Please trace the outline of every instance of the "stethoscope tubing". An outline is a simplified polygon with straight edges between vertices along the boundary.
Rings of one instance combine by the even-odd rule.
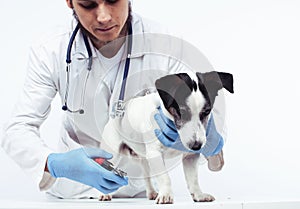
[[[62,110],[67,111],[72,113],[76,113],[83,114],[84,112],[83,106],[84,104],[84,97],[86,89],[86,86],[90,71],[92,68],[92,64],[93,60],[92,56],[92,52],[89,41],[87,37],[84,33],[82,33],[87,52],[88,52],[88,66],[87,68],[88,72],[85,79],[84,86],[82,91],[81,98],[80,108],[77,110],[72,110],[68,107],[67,103],[69,91],[70,78],[69,74],[70,74],[72,60],[71,59],[71,53],[73,44],[77,34],[80,28],[80,23],[78,23],[75,28],[70,38],[67,49],[66,60],[66,68],[67,78],[65,95],[64,99],[64,103],[62,107]],[[124,70],[123,78],[119,97],[119,101],[123,102],[124,99],[126,83],[128,75],[130,64],[130,59],[132,48],[132,28],[131,23],[129,23],[128,28],[128,40],[127,55]]]
[[[129,34],[128,45],[127,54],[124,71],[123,77],[122,84],[119,97],[119,101],[123,101],[124,100],[125,90],[127,80],[130,64],[130,59],[132,48],[132,29],[131,24],[128,28],[128,36]]]

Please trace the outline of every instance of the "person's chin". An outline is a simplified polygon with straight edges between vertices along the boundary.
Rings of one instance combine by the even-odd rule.
[[[112,41],[117,39],[118,37],[118,35],[114,33],[104,33],[106,34],[97,35],[96,37],[99,41],[108,43]]]

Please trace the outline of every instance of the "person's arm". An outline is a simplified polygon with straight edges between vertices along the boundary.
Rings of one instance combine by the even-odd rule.
[[[47,54],[39,47],[30,51],[26,77],[22,92],[15,107],[11,118],[6,126],[4,136],[1,141],[1,145],[9,156],[28,174],[33,178],[41,189],[46,188],[45,179],[49,183],[53,183],[54,179],[47,175],[44,171],[45,166],[48,155],[53,152],[40,137],[40,126],[46,119],[50,111],[50,106],[53,99],[56,94],[57,89],[52,77],[53,73],[51,70],[55,63],[50,64],[50,55],[47,59]],[[44,177],[44,181],[41,186],[40,184]]]
[[[112,171],[108,170],[97,163],[95,159],[111,159],[113,155],[99,148],[83,147],[63,153],[52,153],[48,156],[46,169],[53,177],[58,178],[64,177],[90,186],[95,188],[105,194],[111,193],[115,191],[120,187],[128,184],[128,177],[119,176]]]
[[[103,150],[90,148],[81,148],[63,153],[57,153],[48,147],[40,136],[40,126],[46,119],[50,111],[50,107],[52,100],[56,94],[58,81],[55,79],[56,73],[51,71],[58,67],[53,54],[40,47],[31,51],[26,79],[23,91],[14,111],[13,115],[5,131],[5,135],[1,143],[2,146],[7,153],[29,176],[33,177],[37,184],[40,190],[47,190],[54,183],[56,178],[64,177],[93,187],[104,193],[110,193],[129,183],[127,177],[121,177],[110,171],[108,171],[95,162],[93,158],[112,158],[111,154],[107,153]]]

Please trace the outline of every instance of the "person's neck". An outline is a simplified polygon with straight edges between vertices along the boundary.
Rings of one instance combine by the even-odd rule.
[[[127,22],[123,27],[117,39],[113,40],[114,41],[105,42],[92,38],[93,45],[95,46],[104,57],[111,58],[116,55],[122,46],[126,39],[126,36],[128,31]]]

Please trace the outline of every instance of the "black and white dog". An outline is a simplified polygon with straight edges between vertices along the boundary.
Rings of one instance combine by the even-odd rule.
[[[199,186],[198,179],[198,161],[201,154],[186,153],[173,149],[168,149],[155,137],[154,130],[159,127],[154,119],[154,114],[157,113],[157,107],[161,106],[163,113],[175,123],[179,136],[184,147],[190,150],[199,150],[206,144],[206,126],[217,95],[219,90],[224,88],[233,94],[233,75],[226,73],[213,71],[206,73],[185,73],[173,74],[162,77],[154,82],[158,93],[153,93],[132,99],[125,104],[125,114],[122,119],[118,118],[110,119],[104,129],[102,137],[105,145],[109,151],[115,155],[123,156],[125,155],[140,162],[143,168],[145,178],[147,195],[149,199],[155,199],[157,204],[173,203],[173,194],[171,188],[171,181],[165,164],[165,160],[182,154],[182,161],[187,184],[189,190],[194,202],[211,201],[215,200],[213,196],[202,192]],[[157,181],[158,191],[155,190],[151,180],[154,175]]]

